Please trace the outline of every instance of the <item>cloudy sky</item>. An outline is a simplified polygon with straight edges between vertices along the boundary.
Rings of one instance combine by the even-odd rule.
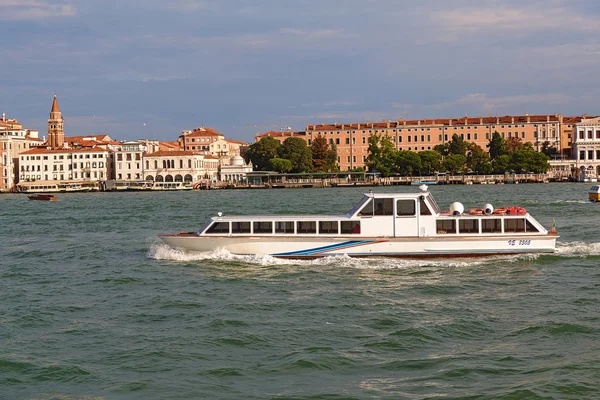
[[[53,93],[57,93],[67,136],[106,133],[117,139],[153,138],[174,141],[181,130],[207,125],[230,138],[250,142],[256,133],[288,127],[302,131],[307,123],[350,122],[424,118],[535,113],[599,114],[600,31],[600,3],[596,0],[117,0],[0,0],[0,35],[3,39],[0,55],[0,111],[45,135]]]

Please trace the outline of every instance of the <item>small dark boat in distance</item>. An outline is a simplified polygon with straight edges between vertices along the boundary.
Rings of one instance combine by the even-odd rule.
[[[33,200],[50,201],[56,201],[59,199],[55,196],[50,194],[33,194],[28,196],[29,200]]]

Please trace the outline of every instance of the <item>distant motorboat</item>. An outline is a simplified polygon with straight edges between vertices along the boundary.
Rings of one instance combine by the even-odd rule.
[[[28,196],[28,199],[31,200],[50,201],[56,201],[59,199],[55,196],[50,194],[33,194]]]

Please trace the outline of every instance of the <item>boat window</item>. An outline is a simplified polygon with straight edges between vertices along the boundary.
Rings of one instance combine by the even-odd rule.
[[[428,215],[432,215],[431,211],[428,206],[424,200],[424,198],[420,198],[420,215],[424,216]]]
[[[393,215],[393,199],[389,198],[387,199],[375,199],[375,209],[374,214],[377,215]]]
[[[256,233],[273,233],[272,225],[272,221],[256,221],[254,222],[253,223],[253,232]]]
[[[479,232],[479,220],[477,219],[460,219],[459,222],[459,232],[462,234],[478,234]]]
[[[215,222],[207,229],[206,234],[229,234],[229,222]]]
[[[454,219],[440,219],[436,221],[436,232],[439,234],[445,234],[456,233],[456,220]]]
[[[504,232],[511,233],[521,232],[525,232],[525,219],[521,218],[515,219],[510,218],[506,218],[504,221]]]
[[[539,232],[539,230],[528,220],[526,220],[526,232]]]
[[[338,221],[320,221],[319,224],[319,233],[328,234],[338,234]]]
[[[275,233],[282,233],[293,234],[294,232],[294,222],[292,221],[276,221],[275,224]]]
[[[370,216],[373,215],[373,210],[374,212],[373,205],[373,199],[370,199],[360,211],[358,214],[359,215],[364,216],[362,215],[366,215]]]
[[[341,233],[344,234],[360,234],[360,221],[341,221]]]
[[[416,211],[415,202],[414,200],[402,200],[402,199],[397,201],[397,215],[400,216],[414,216]]]
[[[481,228],[482,233],[502,232],[502,223],[501,219],[484,218],[486,219],[482,219],[482,230]]]
[[[433,197],[434,196],[430,196],[432,195],[428,196],[429,203],[431,204],[433,208],[433,212],[436,214],[439,214],[441,210],[440,209],[437,203]]]
[[[250,233],[250,222],[232,222],[231,233],[234,234],[246,233]]]
[[[304,233],[315,234],[316,232],[316,221],[297,221],[296,223],[297,233]]]

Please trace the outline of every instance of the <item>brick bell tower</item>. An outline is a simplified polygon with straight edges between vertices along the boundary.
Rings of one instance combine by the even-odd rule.
[[[48,120],[48,139],[47,144],[52,148],[62,148],[64,144],[64,121],[62,117],[62,114],[59,108],[55,93],[54,95],[52,106],[50,113],[50,117]]]

